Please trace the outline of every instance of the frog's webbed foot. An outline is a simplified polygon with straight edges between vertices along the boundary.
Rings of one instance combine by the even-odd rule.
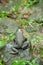
[[[12,48],[12,52],[11,50],[10,54],[14,55],[19,53],[17,49],[16,48]]]

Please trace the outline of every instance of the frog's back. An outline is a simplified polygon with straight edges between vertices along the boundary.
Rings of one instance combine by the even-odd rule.
[[[19,45],[22,45],[23,39],[24,41],[23,31],[20,29],[19,29],[16,36],[16,39]]]

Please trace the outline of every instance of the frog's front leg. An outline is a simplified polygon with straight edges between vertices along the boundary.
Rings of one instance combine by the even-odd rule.
[[[28,41],[27,41],[23,43],[22,48],[23,50],[27,49],[28,45]]]
[[[31,48],[31,43],[29,41],[25,41],[22,46],[23,51],[24,50],[28,48]]]

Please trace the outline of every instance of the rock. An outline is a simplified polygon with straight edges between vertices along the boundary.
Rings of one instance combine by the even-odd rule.
[[[17,46],[17,48],[16,47],[14,47],[16,45],[21,43],[21,44],[23,43],[23,44],[25,44],[25,42],[26,42],[26,44],[27,44],[27,42],[26,41],[28,41],[27,40],[23,42],[23,40],[22,39],[25,39],[21,37],[23,36],[21,29],[17,31],[17,36],[19,36],[19,32],[20,32],[20,36],[21,38],[19,39],[18,43],[17,41],[15,41],[15,43],[13,42],[7,44],[6,46],[4,47],[4,49],[1,51],[2,53],[1,55],[3,55],[4,58],[2,58],[3,62],[5,62],[5,59],[7,59],[6,65],[12,65],[12,64],[14,60],[20,60],[20,59],[24,59],[24,60],[32,60],[33,59],[33,55],[32,56],[30,51],[30,43],[28,42],[28,46],[27,45],[23,46],[23,49],[21,45],[20,46]],[[18,40],[19,37],[16,38],[16,40]],[[15,50],[16,52],[19,52],[15,54]],[[14,53],[14,54],[11,54],[11,52]],[[20,40],[22,41],[20,42]],[[24,47],[26,48],[24,49]],[[15,44],[15,43],[17,43]],[[19,32],[18,31],[19,31]],[[22,35],[21,35],[22,34]],[[25,46],[26,46],[26,47]]]
[[[43,61],[42,61],[38,58],[37,57],[36,63],[39,65],[43,65]]]

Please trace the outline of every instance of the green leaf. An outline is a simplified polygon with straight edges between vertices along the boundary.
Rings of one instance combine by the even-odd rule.
[[[40,54],[40,57],[43,58],[43,54]]]
[[[25,65],[25,61],[23,60],[19,60],[19,65]]]
[[[3,46],[7,45],[6,44],[6,40],[0,40],[0,47]]]
[[[9,35],[9,41],[11,41],[15,38],[16,34],[14,33],[13,33]]]
[[[0,58],[0,65],[3,65],[5,64],[2,64],[2,60]]]

